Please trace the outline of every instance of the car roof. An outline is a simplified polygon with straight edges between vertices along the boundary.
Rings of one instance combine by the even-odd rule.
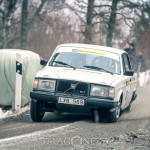
[[[83,44],[73,43],[69,43],[67,44],[62,44],[57,46],[59,47],[63,46],[70,47],[85,48],[88,48],[93,49],[106,51],[114,53],[121,55],[121,54],[126,53],[125,51],[117,48],[110,47],[97,45],[87,44]]]

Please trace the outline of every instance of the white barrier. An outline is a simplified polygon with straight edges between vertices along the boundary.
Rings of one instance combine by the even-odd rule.
[[[20,54],[18,53],[16,53],[16,79],[15,94],[15,111],[20,111],[21,107],[21,98],[22,84],[22,58]]]

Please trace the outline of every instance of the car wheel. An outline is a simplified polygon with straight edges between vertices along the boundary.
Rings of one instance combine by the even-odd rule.
[[[119,101],[118,104],[115,109],[114,111],[110,112],[109,113],[109,122],[112,123],[117,121],[120,116],[121,112],[121,104]]]
[[[40,101],[35,100],[31,100],[30,111],[32,121],[37,122],[41,122],[44,116],[45,112],[42,108],[43,108],[43,104],[45,104]]]

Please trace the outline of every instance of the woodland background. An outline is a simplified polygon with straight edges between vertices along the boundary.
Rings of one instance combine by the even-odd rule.
[[[27,49],[35,52],[39,54],[45,59],[49,59],[56,46],[63,43],[84,43],[111,46],[123,49],[126,40],[134,42],[136,46],[136,55],[142,54],[145,60],[147,69],[150,68],[150,0],[30,0],[0,0],[0,49],[10,48],[14,48]]]

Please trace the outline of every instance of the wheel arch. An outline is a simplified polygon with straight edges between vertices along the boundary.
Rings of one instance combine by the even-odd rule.
[[[122,107],[123,97],[123,91],[120,96],[121,109],[122,111]]]
[[[119,101],[121,102],[121,108],[122,110],[123,98],[124,94],[122,88],[118,93],[116,97],[116,101],[120,102]]]
[[[123,90],[121,90],[123,89],[119,90],[118,94],[116,96],[116,101],[120,101],[120,99],[121,97],[123,101]]]

